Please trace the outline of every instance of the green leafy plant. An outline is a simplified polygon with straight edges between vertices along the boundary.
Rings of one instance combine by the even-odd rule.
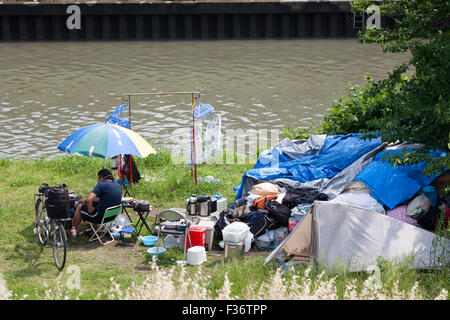
[[[381,15],[394,18],[396,28],[366,29],[359,32],[358,39],[361,43],[375,43],[381,46],[384,52],[402,53],[408,52],[412,55],[408,63],[400,65],[390,72],[387,78],[375,82],[369,75],[367,83],[362,89],[349,85],[349,96],[343,96],[334,104],[330,114],[324,118],[322,129],[325,134],[343,134],[353,132],[366,133],[365,138],[381,137],[384,142],[398,142],[421,143],[424,147],[419,150],[409,151],[405,150],[399,154],[390,156],[386,160],[395,165],[409,165],[424,161],[428,164],[424,173],[430,175],[443,172],[450,167],[450,92],[450,14],[450,2],[443,0],[426,1],[420,0],[408,0],[394,1],[388,0],[379,5]],[[353,11],[361,13],[374,2],[365,0],[357,0],[351,3]],[[446,156],[435,158],[429,152],[434,149],[439,149],[447,152]],[[407,77],[407,72],[414,73]]]
[[[296,128],[283,128],[283,134],[288,138],[292,140],[304,139],[308,139],[310,135],[309,130],[310,129],[298,127]]]

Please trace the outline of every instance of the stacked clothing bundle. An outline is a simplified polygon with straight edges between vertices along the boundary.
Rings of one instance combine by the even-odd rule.
[[[228,206],[227,220],[238,220],[247,223],[250,227],[250,231],[255,238],[262,235],[268,230],[276,229],[281,227],[287,228],[289,223],[289,219],[295,215],[304,215],[315,200],[328,200],[328,196],[311,188],[301,188],[295,189],[288,186],[284,187],[268,182],[264,182],[259,184],[254,185],[248,195],[236,200]]]

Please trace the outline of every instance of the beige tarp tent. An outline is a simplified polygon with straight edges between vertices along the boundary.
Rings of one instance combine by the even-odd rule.
[[[288,255],[298,255],[304,253],[309,253],[311,263],[319,262],[331,267],[344,264],[349,271],[362,271],[375,264],[379,256],[390,261],[397,261],[413,256],[412,267],[420,269],[436,268],[450,261],[450,239],[436,238],[434,233],[428,231],[403,222],[377,212],[371,211],[345,203],[338,202],[316,201],[303,220],[266,259],[266,264],[278,253],[284,253]]]

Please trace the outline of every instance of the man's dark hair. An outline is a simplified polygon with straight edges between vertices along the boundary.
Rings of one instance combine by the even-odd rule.
[[[98,173],[98,177],[103,179],[101,180],[104,180],[109,179],[114,181],[114,177],[112,173],[107,169],[101,169]]]

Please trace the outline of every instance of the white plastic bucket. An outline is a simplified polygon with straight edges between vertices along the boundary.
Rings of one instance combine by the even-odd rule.
[[[197,265],[206,262],[206,254],[205,247],[201,246],[196,246],[189,248],[187,251],[187,263],[191,265]]]

